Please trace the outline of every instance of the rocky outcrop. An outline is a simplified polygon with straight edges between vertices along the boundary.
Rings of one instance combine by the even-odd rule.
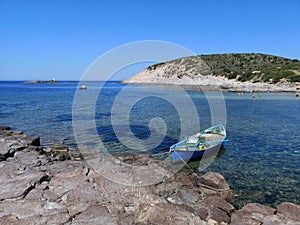
[[[48,154],[39,144],[39,138],[30,138],[21,132],[11,130],[6,127],[0,129],[0,148],[1,152],[0,169],[0,224],[110,224],[204,224],[242,224],[237,221],[251,221],[253,225],[258,221],[293,221],[295,225],[299,220],[299,206],[289,203],[283,203],[275,209],[259,205],[247,206],[237,212],[230,202],[232,194],[228,184],[221,174],[210,172],[200,177],[190,172],[181,171],[167,178],[151,184],[142,186],[136,185],[124,185],[115,180],[109,180],[102,174],[94,170],[83,160],[64,160],[54,157],[50,150]],[[166,165],[148,155],[117,155],[113,157],[100,161],[109,165],[114,165],[108,175],[117,174],[131,176],[147,177],[150,171],[145,168],[152,168],[164,170],[169,170]],[[130,170],[123,164],[132,165],[138,165],[145,169],[140,171]],[[154,172],[152,178],[156,179]]]
[[[277,208],[275,209],[265,206],[258,204],[251,203],[246,205],[241,209],[233,213],[231,220],[231,225],[249,224],[258,225],[281,225],[285,224],[292,225],[300,225],[300,206],[295,204],[291,203],[284,202],[277,206]]]
[[[36,84],[51,83],[60,83],[60,81],[56,80],[54,78],[52,79],[44,81],[46,80],[32,80],[23,82],[23,84]]]
[[[201,56],[190,56],[192,57],[181,58],[174,60],[153,65],[148,67],[134,75],[130,78],[122,81],[122,83],[129,84],[155,84],[172,85],[193,86],[197,86],[203,91],[213,91],[217,90],[243,92],[269,92],[275,91],[292,92],[296,92],[296,87],[294,83],[288,83],[290,82],[273,84],[264,82],[260,79],[254,82],[247,79],[242,81],[236,78],[230,78],[232,74],[218,71],[217,74],[214,68],[218,62],[209,65],[206,63],[207,57],[202,58]],[[253,74],[261,71],[254,70],[248,73]],[[241,75],[244,75],[246,69],[242,69]]]

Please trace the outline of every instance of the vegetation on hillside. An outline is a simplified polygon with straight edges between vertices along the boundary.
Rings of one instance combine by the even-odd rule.
[[[261,82],[259,81],[268,82],[272,81],[274,83],[287,81],[292,82],[300,82],[300,61],[296,59],[293,60],[281,57],[263,54],[224,54],[202,55],[200,56],[208,65],[211,69],[214,75],[224,75],[230,79],[236,79],[240,81],[244,81]]]
[[[289,59],[271,55],[251,53],[247,54],[215,54],[194,56],[177,59],[172,61],[175,65],[178,64],[185,65],[186,71],[194,67],[199,68],[198,66],[202,59],[208,65],[210,69],[209,73],[218,76],[224,76],[230,79],[235,79],[239,81],[264,82],[270,82],[274,83],[283,82],[300,82],[300,61],[296,59]],[[148,69],[153,70],[166,63],[161,63],[148,67]],[[200,72],[203,75],[208,75],[207,69]]]

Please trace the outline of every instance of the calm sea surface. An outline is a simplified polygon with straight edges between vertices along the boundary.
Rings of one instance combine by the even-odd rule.
[[[30,135],[39,135],[43,145],[77,145],[73,134],[72,115],[72,109],[75,92],[82,99],[90,99],[97,94],[94,118],[97,132],[106,148],[113,153],[135,152],[131,148],[122,144],[115,133],[115,128],[124,135],[128,132],[128,127],[121,123],[112,125],[111,118],[114,114],[118,114],[117,107],[113,108],[117,97],[126,87],[128,96],[120,101],[124,106],[133,104],[128,113],[128,123],[130,130],[137,139],[144,140],[151,136],[151,119],[155,118],[156,125],[163,119],[162,128],[166,134],[160,143],[148,152],[155,154],[168,151],[170,145],[177,142],[180,138],[181,126],[181,115],[165,96],[174,96],[182,94],[171,88],[159,86],[150,88],[157,90],[162,98],[148,93],[144,86],[122,85],[115,82],[106,83],[98,95],[98,89],[103,83],[87,82],[87,90],[78,92],[78,82],[64,82],[57,84],[22,84],[22,82],[1,82],[0,83],[0,125],[8,125],[15,129],[21,130]],[[224,143],[225,149],[206,171],[216,171],[222,173],[234,191],[234,205],[239,206],[247,202],[258,202],[272,206],[284,201],[288,201],[300,204],[300,101],[293,94],[265,93],[260,97],[253,99],[251,94],[238,95],[234,93],[223,93],[225,101],[227,114],[227,129],[229,142]],[[197,110],[201,129],[211,126],[211,115],[209,105],[205,94],[197,92],[187,91],[188,95],[192,100]],[[119,117],[122,121],[127,119],[125,114]],[[137,101],[139,95],[144,96]],[[86,118],[87,122],[92,118]]]

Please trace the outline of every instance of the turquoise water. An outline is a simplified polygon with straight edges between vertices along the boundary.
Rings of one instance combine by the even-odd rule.
[[[227,115],[227,129],[229,142],[225,143],[225,150],[210,166],[207,170],[221,172],[234,190],[234,205],[239,206],[247,202],[258,202],[274,206],[283,201],[288,201],[300,204],[300,101],[293,94],[265,93],[259,98],[252,99],[252,95],[246,94],[240,96],[235,93],[223,93],[225,100]],[[39,135],[44,146],[55,144],[68,145],[77,145],[73,134],[72,117],[72,109],[74,96],[77,89],[78,82],[64,82],[57,84],[22,84],[22,82],[0,82],[0,125],[8,125],[16,129],[25,131],[28,135]],[[150,88],[156,89],[163,99],[150,94],[145,98],[135,102],[129,112],[129,124],[130,130],[137,139],[145,140],[153,134],[157,139],[161,138],[161,133],[151,131],[149,124],[152,118],[161,118],[165,124],[160,130],[165,130],[166,135],[162,138],[162,142],[148,151],[154,154],[167,151],[170,145],[180,140],[181,124],[181,115],[177,112],[175,107],[166,100],[165,96],[175,96],[183,94],[169,87],[158,86]],[[113,153],[136,152],[120,143],[114,129],[118,129],[125,137],[128,132],[126,125],[123,121],[116,125],[112,126],[111,119],[116,113],[111,110],[117,97],[126,86],[130,95],[121,101],[123,105],[129,104],[136,97],[148,91],[144,86],[122,85],[115,82],[110,82],[105,84],[98,97],[95,109],[95,122],[98,134],[107,149]],[[201,129],[211,125],[211,114],[207,99],[203,93],[189,91],[189,95],[197,109]],[[98,94],[98,87],[103,83],[87,82],[88,90],[77,93],[84,99],[90,99],[93,95]],[[190,112],[188,106],[186,113]],[[87,122],[92,118],[86,118]]]

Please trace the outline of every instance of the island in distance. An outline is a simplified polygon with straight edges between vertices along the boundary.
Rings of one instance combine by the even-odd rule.
[[[49,83],[59,83],[61,82],[57,80],[53,77],[52,79],[44,81],[42,80],[32,80],[24,82],[24,84],[34,84]]]
[[[122,83],[131,84],[159,84],[176,85],[199,86],[204,90],[213,90],[217,87],[227,91],[240,91],[251,92],[255,91],[264,92],[272,91],[293,92],[297,92],[297,87],[300,83],[300,61],[297,59],[289,59],[281,57],[263,54],[249,53],[241,53],[239,54],[217,54],[193,56],[181,58],[152,65],[148,67],[126,80],[123,80]]]

